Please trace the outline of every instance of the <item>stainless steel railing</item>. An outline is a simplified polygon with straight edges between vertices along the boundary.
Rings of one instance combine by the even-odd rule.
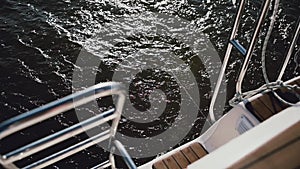
[[[261,30],[261,28],[263,24],[268,11],[269,5],[270,7],[270,1],[272,0],[265,0],[265,2],[262,11],[261,11],[259,19],[254,32],[252,36],[252,39],[249,46],[247,51],[245,60],[242,67],[237,81],[236,88],[236,92],[237,94],[241,94],[242,92],[242,84],[247,70],[251,59],[253,54],[253,51],[257,42],[258,37]]]
[[[0,156],[0,163],[6,168],[13,169],[18,167],[13,163],[18,161],[52,146],[62,142],[65,140],[77,135],[102,124],[108,121],[112,121],[112,125],[110,129],[107,130],[58,152],[51,155],[22,168],[42,168],[61,160],[89,147],[108,139],[114,139],[119,121],[121,117],[121,114],[125,100],[125,93],[119,83],[110,82],[96,85],[86,89],[40,107],[0,123],[0,140],[12,134],[38,123],[59,114],[93,101],[98,98],[114,95],[118,97],[115,108],[111,109],[72,126],[50,135],[35,141],[10,152]],[[110,159],[105,166],[115,166],[112,152],[111,151]],[[128,153],[125,153],[126,157],[123,158],[132,163],[132,161]],[[136,168],[133,162],[133,169]],[[103,168],[100,165],[96,168]],[[123,147],[122,151],[126,151]],[[113,150],[114,146],[111,147]]]
[[[280,81],[282,78],[288,64],[288,63],[290,60],[292,53],[293,52],[296,45],[295,45],[297,42],[298,38],[300,34],[300,15],[298,18],[298,22],[296,30],[292,41],[289,48],[288,52],[286,56],[286,58],[282,67],[279,75],[277,79],[277,81]]]
[[[242,67],[236,86],[236,93],[237,95],[242,93],[241,89],[242,83],[252,55],[259,34],[264,20],[266,15],[268,11],[268,7],[270,6],[270,0],[265,0],[265,2],[262,11],[261,11],[259,19],[254,31],[250,44],[247,50],[246,51],[245,60]],[[220,86],[224,77],[225,71],[227,67],[228,61],[233,47],[233,43],[229,43],[227,49],[221,69],[213,95],[209,109],[209,113],[211,121],[213,124],[216,120],[216,119],[214,111],[214,106],[219,92]],[[240,23],[242,15],[245,9],[245,1],[247,0],[241,0],[239,6],[235,21],[229,41],[230,42],[230,41],[238,43],[238,41],[236,41],[236,38]],[[238,48],[239,48],[243,47],[239,44],[239,46],[234,46]]]
[[[220,88],[227,66],[231,53],[233,46],[231,43],[228,43],[227,49],[219,75],[214,91],[210,105],[209,110],[210,119],[213,124],[216,120],[216,118],[214,112],[214,106],[219,92]],[[230,38],[230,40],[235,39],[236,37],[242,15],[242,13],[245,7],[245,0],[241,0],[235,21]]]

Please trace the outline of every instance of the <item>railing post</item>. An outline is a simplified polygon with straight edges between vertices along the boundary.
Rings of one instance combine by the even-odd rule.
[[[214,107],[220,88],[225,72],[232,49],[232,47],[233,47],[231,43],[228,43],[227,51],[226,52],[221,69],[219,75],[214,91],[210,105],[209,110],[210,119],[213,124],[216,120],[214,112]],[[235,39],[239,26],[242,15],[245,5],[245,0],[241,0],[238,11],[236,17],[234,25],[232,31],[229,41]]]
[[[125,93],[122,89],[121,84],[112,82],[108,83],[104,83],[93,86],[50,103],[0,123],[0,140],[14,133],[54,116],[90,102],[98,98],[109,96],[117,95],[117,101],[114,108],[75,124],[50,135],[42,138],[17,149],[0,156],[0,163],[6,168],[10,168],[14,169],[18,168],[14,163],[14,162],[46,149],[74,136],[82,133],[106,122],[112,120],[112,125],[110,129],[93,136],[52,154],[22,168],[42,168],[47,166],[81,151],[84,149],[106,140],[114,140],[120,118],[125,100]],[[110,166],[115,167],[113,152],[111,152],[108,163],[104,163],[104,166]]]
[[[297,28],[295,33],[291,44],[288,52],[284,63],[281,70],[279,75],[277,81],[281,81],[283,75],[287,66],[293,51],[298,38],[300,33],[300,17],[298,17],[298,23]]]
[[[249,48],[248,48],[245,60],[241,69],[240,75],[239,75],[236,87],[236,94],[239,98],[239,96],[242,92],[242,83],[244,78],[251,59],[254,48],[258,37],[263,23],[265,19],[270,3],[270,0],[266,0],[260,16],[259,20],[257,24],[250,43]]]

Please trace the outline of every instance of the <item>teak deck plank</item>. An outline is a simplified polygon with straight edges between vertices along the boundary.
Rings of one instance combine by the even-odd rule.
[[[264,104],[258,99],[253,100],[251,103],[250,102],[252,109],[252,113],[253,113],[258,117],[260,121],[264,121],[265,120],[273,115],[272,111]]]
[[[270,92],[265,93],[261,96],[253,100],[246,104],[247,109],[255,115],[258,119],[258,120],[263,121],[289,107],[290,106],[286,104],[281,101],[270,91]],[[294,102],[298,100],[297,96],[292,92],[294,91],[284,88],[280,88],[274,91],[276,92],[276,93],[285,100],[285,99],[290,102]],[[300,78],[297,79],[289,83],[289,85],[300,84]],[[300,90],[296,90],[297,93],[300,94]]]
[[[178,152],[172,155],[175,160],[180,166],[181,168],[185,168],[190,164],[188,160],[186,158],[182,153],[181,151]]]
[[[272,114],[276,114],[284,109],[285,105],[284,107],[278,104],[281,104],[279,103],[280,101],[274,97],[274,95],[270,93],[269,93],[267,94],[266,94],[262,96],[259,98],[258,99],[269,108],[272,112]]]
[[[204,149],[200,143],[196,142],[189,145],[189,146],[185,148],[180,150],[173,154],[153,164],[152,168],[155,169],[185,169],[190,164],[201,158],[207,154],[206,150]]]
[[[190,147],[188,147],[182,150],[181,151],[188,160],[191,164],[192,163],[199,159],[197,156]]]
[[[166,165],[169,169],[181,169],[178,165],[174,158],[171,156],[169,157],[167,157],[167,158],[163,160]]]
[[[163,161],[159,161],[155,163],[154,162],[153,169],[168,169],[168,168]]]
[[[206,155],[207,155],[207,153],[202,146],[198,143],[194,143],[190,145],[190,146],[194,152],[198,157],[199,159]]]

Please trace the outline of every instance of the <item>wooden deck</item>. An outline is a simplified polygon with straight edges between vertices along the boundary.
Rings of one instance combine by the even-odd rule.
[[[185,169],[190,164],[198,160],[204,156],[208,154],[207,152],[200,143],[196,142],[183,149],[180,150],[153,164],[152,167],[154,169]],[[277,98],[276,98],[272,92],[267,92],[257,98],[246,103],[246,108],[255,116],[256,116],[259,121],[264,121],[274,115],[289,107],[290,106],[282,102]],[[287,101],[295,103],[299,101],[296,95],[292,91],[282,88],[275,91],[276,93]],[[300,87],[300,77],[289,83],[291,85],[296,84]],[[238,163],[231,167],[234,168],[241,168],[239,166],[244,166],[246,163]],[[253,168],[258,168],[262,167],[268,163],[264,163],[261,165],[256,166]],[[299,164],[296,159],[292,166]],[[295,146],[295,151],[299,151],[299,146]],[[278,155],[273,155],[268,158],[274,158]],[[296,90],[297,93],[300,94],[300,90]],[[298,138],[297,143],[298,144],[300,143]],[[290,152],[290,145],[288,148]],[[265,151],[263,149],[258,151]],[[299,126],[296,128],[299,129]]]
[[[155,169],[183,169],[187,167],[190,164],[201,158],[207,154],[208,154],[206,150],[204,149],[200,143],[196,142],[197,143],[192,143],[191,145],[185,148],[180,150],[173,154],[169,156],[164,159],[157,162],[153,164],[152,168]]]
[[[267,119],[285,109],[290,106],[278,100],[272,92],[269,92],[265,93],[256,99],[246,103],[246,108],[261,122]],[[287,100],[290,102],[295,102],[299,101],[295,94],[288,90],[283,88],[282,88],[275,91],[278,95]],[[291,85],[296,84],[300,87],[300,78],[298,78],[290,83],[289,84]],[[296,90],[297,93],[300,94],[300,90]]]

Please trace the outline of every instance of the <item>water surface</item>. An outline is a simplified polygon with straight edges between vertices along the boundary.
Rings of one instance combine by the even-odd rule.
[[[184,1],[158,0],[145,1],[141,0],[123,1],[61,0],[57,1],[25,0],[0,0],[0,122],[72,93],[72,78],[74,69],[84,69],[75,63],[82,50],[87,50],[90,55],[99,56],[99,51],[92,46],[84,46],[103,26],[112,23],[120,26],[124,23],[113,22],[127,17],[147,13],[163,13],[186,20],[197,29],[207,35],[218,55],[214,56],[222,60],[226,49],[226,45],[231,29],[236,11],[236,7],[228,0],[208,1],[188,0]],[[102,57],[99,69],[94,71],[97,77],[96,82],[111,81],[114,71],[120,60],[128,58],[134,51],[147,49],[158,50],[164,50],[168,52],[173,52],[187,64],[195,77],[197,85],[192,83],[187,79],[184,84],[191,84],[190,89],[194,85],[198,86],[201,97],[201,103],[198,116],[191,131],[180,144],[199,136],[202,127],[205,121],[211,92],[210,84],[207,78],[207,71],[202,64],[215,66],[208,60],[204,63],[200,60],[195,60],[197,53],[190,52],[188,47],[180,44],[172,34],[166,35],[152,36],[142,31],[111,48],[111,53]],[[278,66],[282,63],[292,37],[290,33],[294,31],[300,8],[299,0],[288,0],[281,2],[278,22],[275,24],[274,33],[269,42],[267,57],[267,68],[271,79],[275,79],[278,74]],[[173,106],[178,107],[178,82],[166,72],[157,73],[153,70],[146,70],[138,75],[131,85],[146,84],[133,89],[131,93],[133,99],[140,93],[145,94],[138,100],[133,100],[137,109],[143,110],[150,106],[148,98],[149,90],[153,85],[165,92],[168,99],[175,100]],[[47,168],[85,168],[93,166],[106,157],[106,153],[93,147]],[[261,1],[256,1],[247,2],[247,13],[243,18],[242,29],[239,34],[241,43],[247,46],[251,36],[255,19],[261,6]],[[253,89],[263,84],[260,62],[260,51],[263,38],[261,38],[249,69],[244,85],[245,90]],[[226,72],[227,82],[227,97],[231,98],[234,94],[234,89],[237,73],[242,63],[243,57],[236,53],[230,60],[230,65]],[[122,121],[120,131],[132,137],[149,137],[157,132],[164,130],[164,126],[152,130],[148,128],[142,128],[127,121]],[[51,133],[61,128],[72,125],[77,118],[71,113],[57,116],[45,124],[43,128],[51,128],[44,133]],[[298,45],[287,69],[285,80],[299,75],[299,39]],[[40,136],[40,129],[34,129],[17,134],[16,138],[24,137],[29,141]],[[171,124],[173,116],[176,116],[176,110],[170,110],[170,114],[165,117]],[[23,164],[44,154],[39,154],[21,162]],[[150,159],[136,159],[137,164],[141,164]],[[1,151],[6,151],[6,143],[0,143]],[[138,23],[132,22],[132,27],[140,27]],[[133,58],[129,64],[134,68],[135,63]],[[165,59],[165,64],[172,64],[171,60]],[[264,34],[267,29],[268,23],[264,27]],[[149,18],[139,18],[146,22]],[[122,71],[130,71],[130,67]],[[180,70],[184,76],[186,71]],[[16,145],[23,143],[16,141]],[[118,32],[117,25],[114,31]],[[166,26],[166,29],[173,29]]]

